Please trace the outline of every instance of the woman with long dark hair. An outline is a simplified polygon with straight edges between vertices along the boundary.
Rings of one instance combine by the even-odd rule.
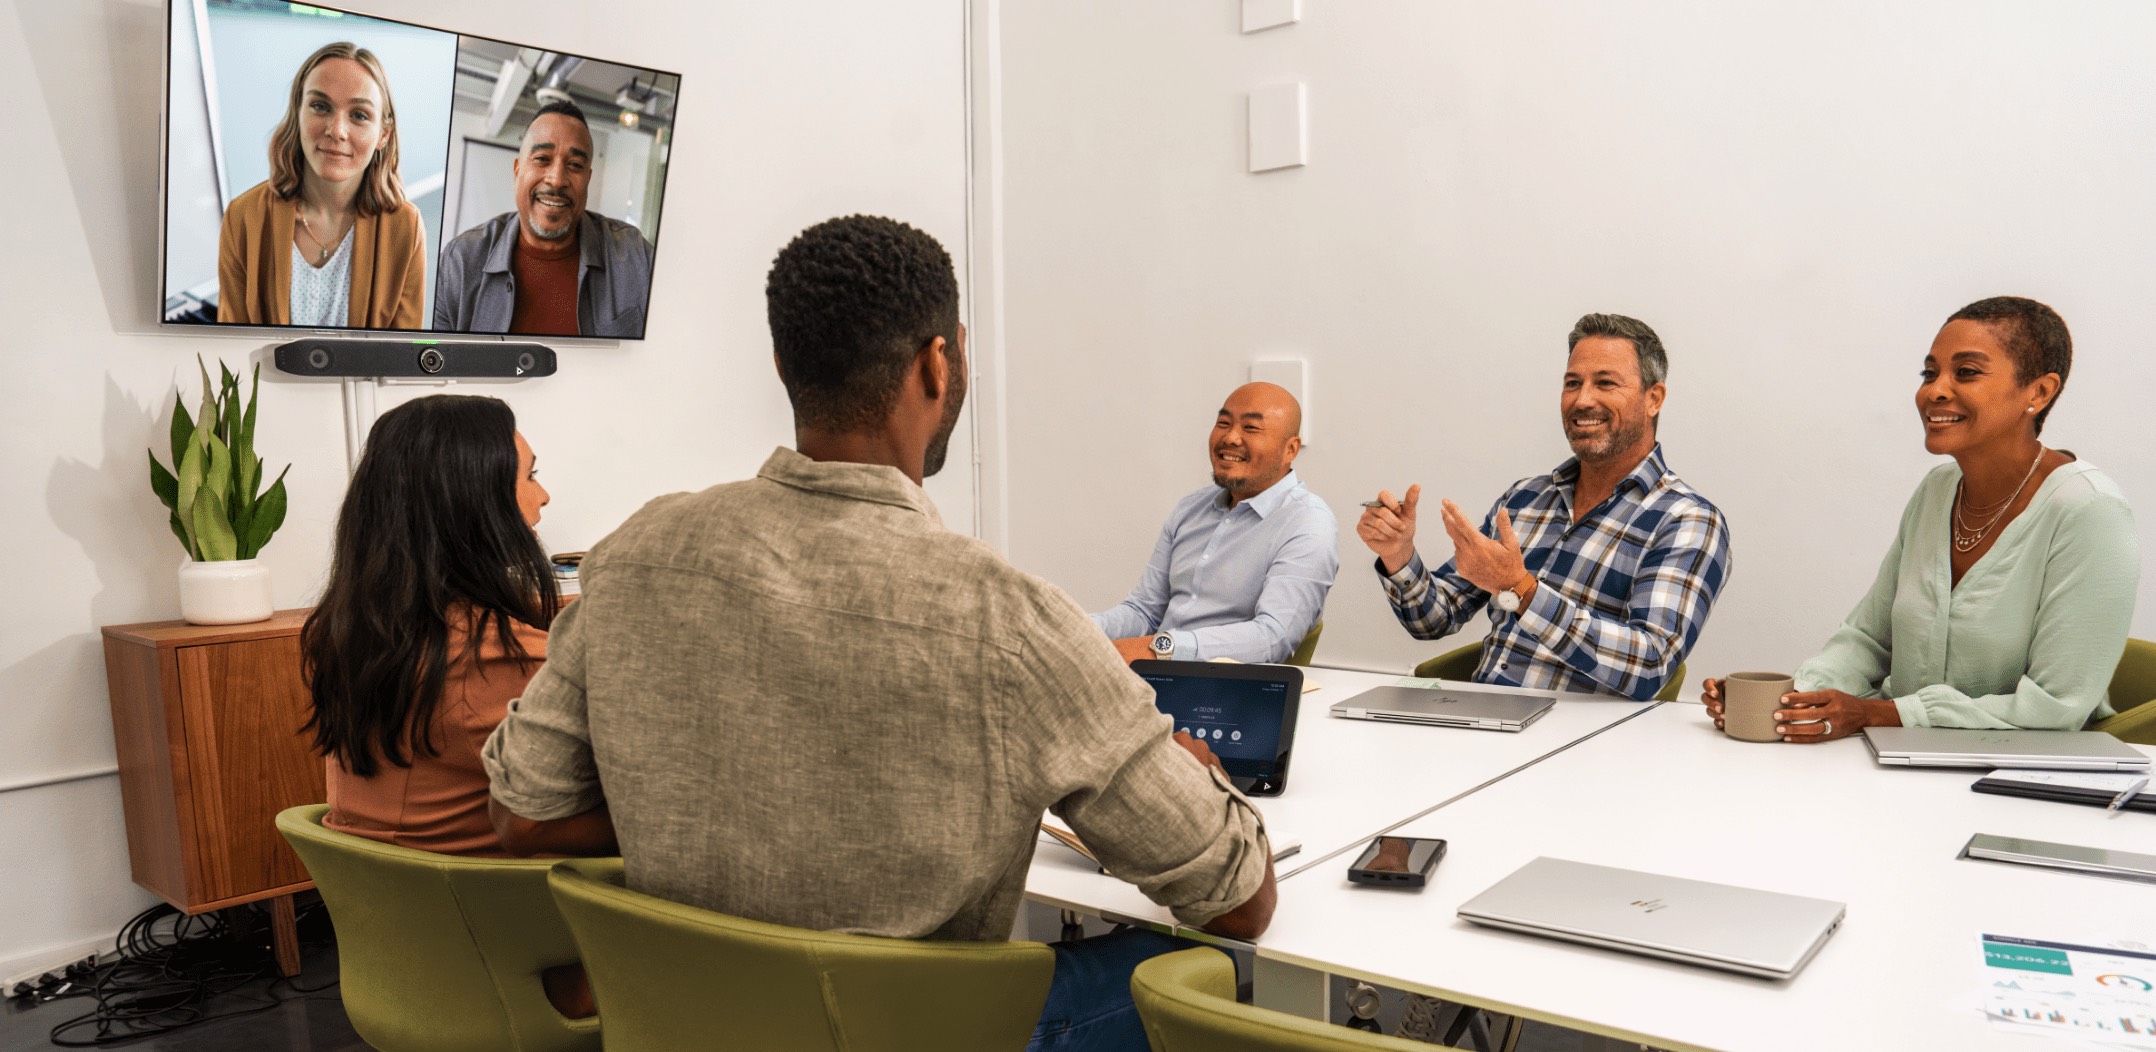
[[[329,583],[300,637],[314,711],[307,726],[327,763],[330,828],[385,842],[449,854],[505,856],[488,816],[489,782],[480,757],[484,742],[546,656],[546,633],[559,604],[549,564],[533,531],[549,495],[536,479],[536,460],[505,403],[485,396],[437,395],[413,400],[382,415],[374,426],[338,518]]]

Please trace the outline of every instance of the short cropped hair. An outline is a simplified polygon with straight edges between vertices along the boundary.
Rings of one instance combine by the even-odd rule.
[[[2062,317],[2048,305],[2023,297],[2001,296],[1979,300],[1955,312],[1947,321],[1968,320],[1983,323],[1992,330],[2014,362],[2016,382],[2025,386],[2047,374],[2058,374],[2061,388],[2051,402],[2035,415],[2034,424],[2039,435],[2049,413],[2062,393],[2071,368],[2072,346],[2070,333]]]
[[[573,102],[558,99],[541,106],[534,114],[531,121],[527,125],[527,129],[541,117],[551,114],[557,114],[569,117],[588,128],[589,124],[585,114]]]
[[[907,224],[887,218],[856,215],[824,221],[805,230],[779,252],[767,277],[767,313],[779,369],[799,424],[835,432],[861,431],[889,416],[906,373],[919,351],[938,336],[955,348],[958,322],[958,285],[950,256],[933,237]]]
[[[1615,314],[1589,313],[1578,320],[1568,336],[1568,353],[1583,339],[1591,337],[1617,338],[1629,341],[1634,348],[1643,389],[1665,382],[1667,372],[1666,352],[1658,336],[1650,326],[1634,318]]]

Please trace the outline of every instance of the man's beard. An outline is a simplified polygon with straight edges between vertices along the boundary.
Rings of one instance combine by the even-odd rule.
[[[1583,461],[1593,462],[1608,459],[1618,452],[1634,448],[1645,435],[1646,427],[1643,423],[1623,430],[1605,428],[1599,435],[1574,439],[1568,427],[1567,440],[1575,455]]]
[[[967,387],[963,359],[951,363],[957,367],[951,375],[950,390],[941,425],[929,444],[924,457],[923,478],[932,477],[939,473],[945,464],[949,444],[962,410]]]
[[[1255,480],[1251,479],[1232,480],[1217,472],[1212,475],[1212,482],[1218,488],[1239,499],[1249,491]]]
[[[559,228],[550,232],[540,226],[535,219],[522,216],[518,217],[528,233],[542,241],[557,242],[568,239],[576,230],[581,220],[581,213],[576,213],[565,220]],[[534,209],[538,207],[537,202],[533,202]]]

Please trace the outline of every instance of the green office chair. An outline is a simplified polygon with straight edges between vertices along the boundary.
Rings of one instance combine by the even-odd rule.
[[[736,918],[627,890],[620,861],[576,859],[558,862],[549,877],[557,905],[577,938],[606,1027],[607,1052],[669,1052],[716,1047],[821,1052],[909,1052],[913,1050],[1017,1052],[1030,1040],[1046,997],[1056,958],[1042,943],[930,942],[827,933]]]
[[[1300,642],[1286,663],[1290,665],[1308,667],[1313,659],[1318,642],[1323,630],[1323,621],[1321,617]]]
[[[577,962],[577,950],[549,895],[546,876],[552,860],[467,858],[398,847],[328,829],[321,824],[326,804],[290,808],[277,815],[276,824],[306,866],[337,928],[342,1000],[353,1028],[367,1044],[384,1052],[467,1052],[478,1049],[524,1052],[595,1052],[602,1047],[599,1019],[570,1020],[560,1015],[547,1000],[539,978],[542,969]]]
[[[2109,701],[2118,714],[2093,724],[2091,729],[2108,732],[2127,742],[2144,745],[2156,745],[2156,704],[2150,703],[2156,700],[2156,642],[2129,639],[2109,689]]]
[[[1200,948],[1167,954],[1142,963],[1133,974],[1132,991],[1152,1052],[1367,1052],[1371,1050],[1427,1052],[1432,1045],[1380,1035],[1238,1003],[1234,966],[1229,957],[1214,949]]]
[[[1413,672],[1416,677],[1461,680],[1470,680],[1479,664],[1483,644],[1473,643],[1447,652],[1418,664]],[[1686,664],[1680,663],[1653,700],[1672,701],[1678,699],[1686,678]]]

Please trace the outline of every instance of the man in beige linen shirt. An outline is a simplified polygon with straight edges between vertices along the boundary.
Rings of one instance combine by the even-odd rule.
[[[982,542],[945,530],[919,482],[940,468],[965,392],[964,338],[950,259],[931,237],[896,221],[855,216],[812,226],[779,254],[766,286],[776,363],[795,410],[798,450],[775,450],[755,479],[655,500],[594,548],[582,567],[583,596],[554,623],[546,663],[485,748],[497,823],[513,850],[574,850],[584,829],[612,824],[632,888],[722,912],[800,927],[904,938],[1001,940],[1012,930],[1043,810],[1058,813],[1114,872],[1186,922],[1232,937],[1255,938],[1270,920],[1274,880],[1258,813],[1229,786],[1207,748],[1178,734],[1074,601],[1050,584],[1015,570]],[[1127,990],[1137,960],[1184,944],[1135,929],[1058,947],[1058,968],[1034,1048],[1145,1048]]]

